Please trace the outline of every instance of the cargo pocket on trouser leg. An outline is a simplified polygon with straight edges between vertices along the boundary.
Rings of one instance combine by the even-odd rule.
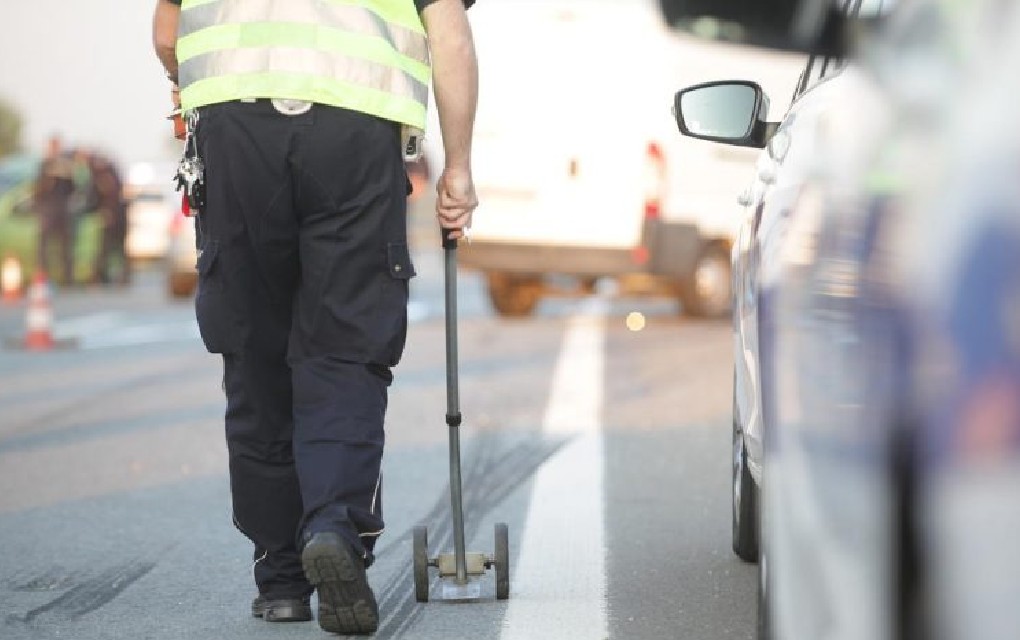
[[[409,282],[416,274],[406,242],[393,242],[387,244],[387,255],[388,277],[383,277],[383,289],[382,293],[380,327],[388,330],[389,336],[385,346],[388,357],[384,364],[395,366],[401,358],[406,339],[407,327],[407,308],[409,297]]]
[[[198,286],[195,301],[196,317],[203,342],[210,353],[225,354],[239,352],[243,337],[240,315],[232,303],[225,285],[223,260],[218,242],[208,241],[198,257]]]

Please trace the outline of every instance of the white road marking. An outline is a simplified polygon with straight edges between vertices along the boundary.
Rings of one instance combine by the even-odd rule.
[[[62,338],[75,337],[92,332],[109,330],[123,325],[126,315],[121,312],[100,312],[58,321],[54,323],[53,332],[55,337]]]
[[[77,339],[77,349],[89,350],[130,346],[137,346],[173,342],[195,341],[201,338],[194,318],[166,320],[144,321],[127,313],[112,311],[83,315],[55,322],[52,329],[55,339]]]
[[[604,298],[594,298],[569,323],[555,372],[542,430],[551,435],[575,435],[574,439],[538,470],[536,475],[516,566],[511,575],[511,596],[501,636],[503,640],[560,640],[567,638],[602,640],[608,636],[606,589],[603,472],[603,444],[601,425],[603,390],[605,314],[608,305]]]
[[[82,336],[79,348],[84,350],[156,344],[176,342],[197,342],[201,339],[196,320],[185,321],[126,325],[116,330],[97,334]]]
[[[201,338],[196,321],[193,316],[170,320],[154,320],[146,321],[123,312],[101,312],[56,321],[53,327],[53,336],[58,339],[76,339],[78,350],[91,350],[181,342],[200,342]],[[408,306],[408,319],[410,323],[418,323],[429,319],[435,314],[427,303],[412,299]]]

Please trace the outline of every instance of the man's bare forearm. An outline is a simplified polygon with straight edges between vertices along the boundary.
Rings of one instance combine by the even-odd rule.
[[[469,169],[472,139],[478,92],[478,67],[472,35],[462,0],[438,0],[423,10],[422,18],[429,38],[432,58],[434,92],[442,134],[447,167]]]
[[[178,65],[176,55],[176,45],[180,7],[166,0],[157,0],[153,18],[152,35],[153,44],[156,55],[170,78],[176,79],[178,71]]]

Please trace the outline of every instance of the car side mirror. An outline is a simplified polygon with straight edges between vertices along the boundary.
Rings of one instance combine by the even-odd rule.
[[[689,137],[743,147],[764,148],[778,124],[766,122],[769,104],[768,99],[758,83],[747,81],[716,81],[695,85],[684,89],[675,94],[673,111],[680,133]]]

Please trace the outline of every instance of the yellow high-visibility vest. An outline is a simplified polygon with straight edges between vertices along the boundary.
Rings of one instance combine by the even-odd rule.
[[[431,74],[427,38],[413,0],[182,0],[176,51],[179,64],[178,78],[182,108],[186,112],[205,105],[234,100],[260,98],[303,100],[355,110],[424,130]]]

